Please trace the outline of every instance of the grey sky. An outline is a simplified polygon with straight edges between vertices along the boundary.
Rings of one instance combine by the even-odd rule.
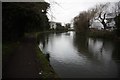
[[[120,0],[0,0],[0,1],[5,2],[39,2],[46,1],[52,3],[51,6],[50,11],[49,9],[49,14],[47,14],[50,20],[64,23],[71,22],[72,19],[76,16],[82,11],[86,10],[96,5],[96,4],[108,2],[116,2],[120,1]],[[51,18],[50,14],[51,15],[52,15],[56,18]],[[59,4],[54,4],[56,2]]]
[[[53,3],[53,4],[51,6],[51,11],[49,11],[49,15],[48,16],[50,20],[64,23],[71,22],[72,19],[76,16],[82,11],[86,10],[96,5],[96,4],[108,2],[117,2],[120,0],[45,0],[45,1]],[[52,15],[56,18],[51,18],[50,16],[52,10]],[[56,2],[60,5],[54,4],[54,3],[55,2]]]
[[[5,2],[42,2],[46,0],[0,0],[0,1]]]

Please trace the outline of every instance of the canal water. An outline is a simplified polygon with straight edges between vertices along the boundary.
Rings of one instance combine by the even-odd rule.
[[[79,35],[74,32],[70,31],[71,32],[57,33],[44,33],[39,36],[40,40],[39,45],[39,47],[42,51],[47,57],[46,57],[50,62],[51,65],[60,78],[118,78],[120,75],[120,44],[119,42],[115,42],[110,40],[100,39],[95,38],[85,37],[85,35]]]

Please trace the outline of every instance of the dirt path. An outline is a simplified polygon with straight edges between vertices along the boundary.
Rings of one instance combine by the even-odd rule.
[[[4,78],[40,78],[41,76],[39,74],[40,70],[39,68],[41,67],[38,67],[38,64],[36,60],[36,53],[34,49],[35,45],[34,46],[35,42],[35,39],[32,37],[28,37],[30,38],[25,38],[22,42],[21,44],[15,52],[13,56],[11,58],[9,62],[8,64],[7,62],[7,66],[5,70],[4,68],[3,77]]]

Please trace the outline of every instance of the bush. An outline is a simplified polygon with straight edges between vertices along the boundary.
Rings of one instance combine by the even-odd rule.
[[[120,13],[119,15],[115,17],[116,28],[115,32],[116,30],[116,34],[119,38],[120,36]]]
[[[103,30],[97,30],[95,31],[90,31],[88,35],[91,37],[100,38],[113,39],[114,37],[114,32]]]

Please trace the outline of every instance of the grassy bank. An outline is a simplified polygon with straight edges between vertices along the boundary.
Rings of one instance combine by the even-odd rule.
[[[98,30],[94,31],[89,31],[88,36],[95,38],[102,38],[107,39],[111,39],[115,38],[115,36],[114,32],[110,31],[103,31],[105,30],[101,31]]]
[[[37,33],[33,33],[31,34],[35,37],[36,41],[35,48],[37,55],[37,59],[41,66],[42,70],[41,74],[42,72],[42,77],[45,78],[52,78],[53,80],[55,80],[53,79],[58,80],[59,77],[58,76],[55,72],[54,70],[45,56],[40,49],[38,45],[39,45],[37,42],[37,37],[42,33],[39,32]],[[47,32],[49,32],[48,30]],[[29,34],[28,33],[28,35],[29,35]]]
[[[37,45],[35,48],[36,49],[37,57],[38,60],[42,69],[41,75],[42,73],[42,78],[54,78],[58,78],[58,76],[54,71],[47,59],[46,60],[45,56],[41,51]],[[55,79],[55,80],[56,80],[57,79]]]
[[[54,80],[58,79],[58,76],[50,65],[49,61],[47,60],[45,56],[42,52],[38,46],[37,41],[37,37],[38,33],[33,33],[29,34],[29,33],[25,35],[25,37],[34,38],[35,42],[33,45],[34,45],[34,49],[36,54],[36,59],[38,66],[40,69],[39,71],[42,71],[38,74],[41,74],[43,79],[50,78],[54,79],[52,80],[56,79]],[[20,41],[16,41],[16,42],[3,43],[2,48],[3,66],[5,69],[7,62],[8,64],[14,54],[17,48],[18,49],[19,48],[21,44],[24,44]]]
[[[76,31],[72,29],[70,30],[50,30],[39,32],[33,32],[32,35],[35,35],[33,36],[37,35],[36,36],[39,34],[44,33],[61,33],[71,31]],[[32,34],[27,33],[24,34],[27,35],[31,35]]]

